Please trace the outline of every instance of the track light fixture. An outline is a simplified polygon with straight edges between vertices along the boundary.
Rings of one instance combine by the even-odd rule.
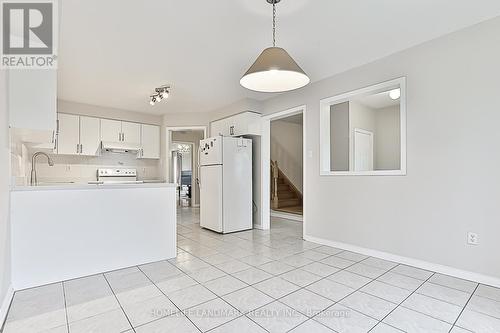
[[[171,87],[167,85],[165,85],[154,89],[155,92],[151,95],[150,96],[150,105],[153,106],[158,102],[159,102],[163,99],[165,99],[169,97]]]

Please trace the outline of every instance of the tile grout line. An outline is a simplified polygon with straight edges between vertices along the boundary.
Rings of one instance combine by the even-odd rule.
[[[61,283],[63,292],[64,304],[65,310],[66,324],[68,332],[69,333],[70,331],[68,315],[68,310],[67,306],[66,297],[65,285],[64,281],[62,282]]]
[[[104,273],[102,275],[107,283],[113,294],[118,304],[129,324],[132,330],[135,332],[135,330],[129,318],[122,305],[117,296],[108,279]],[[134,267],[138,267],[136,266],[131,266]]]
[[[452,325],[449,331],[450,333],[456,325],[458,321],[462,315],[466,308],[468,304],[472,298],[479,287],[479,283],[471,294],[467,301],[460,312],[456,319]],[[460,327],[459,325],[458,327]]]
[[[180,309],[161,289],[156,284],[138,265],[137,267],[141,273],[142,272],[151,283],[169,300],[179,311],[178,313],[182,313],[186,319],[187,318],[201,333],[202,331],[186,314],[185,316],[184,310]],[[175,312],[174,314],[170,314],[169,316],[161,317],[152,321],[142,324],[136,327],[140,327],[151,323],[162,319],[173,315],[175,315]],[[176,267],[173,265],[172,265],[172,266]]]
[[[421,284],[402,301],[392,310],[379,321],[379,325],[381,323],[383,323],[392,327],[395,327],[391,325],[383,322],[387,317],[397,309],[402,306],[403,303],[409,298],[423,285],[430,280],[431,277],[436,273],[432,272],[432,274],[425,280],[423,280]],[[400,328],[396,327],[395,328],[402,330]],[[419,311],[411,310],[417,312]],[[372,329],[370,331],[374,329],[372,327]],[[401,264],[397,265],[400,266]],[[445,321],[440,320],[443,322]]]
[[[374,281],[381,276],[388,272],[384,272],[384,273],[380,275],[375,278],[370,278],[362,276],[371,280],[363,285],[356,289],[349,286],[343,285],[353,290],[353,291],[339,300],[334,302],[331,306],[323,310],[311,318],[316,321],[314,318],[318,316],[325,311],[335,305],[340,305],[345,307],[353,311],[361,314],[369,318],[373,319],[377,321],[377,323],[372,329],[380,323],[379,320],[357,310],[342,304],[341,303],[343,300],[357,292],[362,292],[361,289]],[[349,271],[347,269],[358,263],[357,262],[339,271],[345,271],[353,274],[360,275]],[[331,281],[327,278],[339,272],[336,272],[324,278]],[[370,295],[386,301],[386,300],[374,295],[368,294]],[[317,295],[322,296],[313,291],[310,291]],[[332,281],[333,282],[337,283],[339,282]],[[395,304],[389,301],[388,302]],[[317,322],[321,324],[321,322]]]

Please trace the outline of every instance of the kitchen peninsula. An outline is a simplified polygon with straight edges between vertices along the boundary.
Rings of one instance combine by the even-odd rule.
[[[13,187],[11,191],[12,279],[14,288],[18,290],[131,266],[172,258],[176,256],[176,220],[175,185],[167,183],[145,183],[143,184],[128,184],[37,186],[23,186]]]

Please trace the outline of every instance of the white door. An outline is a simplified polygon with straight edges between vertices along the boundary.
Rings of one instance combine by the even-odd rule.
[[[99,154],[98,153],[100,142],[100,119],[98,118],[80,116],[80,133],[81,155],[95,156]]]
[[[141,141],[141,124],[128,122],[122,122],[122,141],[128,143],[139,145],[140,145]]]
[[[102,141],[111,142],[117,142],[121,141],[121,121],[105,119],[101,119],[100,121],[101,125],[101,139]]]
[[[373,133],[362,129],[354,129],[354,171],[373,171]]]
[[[200,169],[200,226],[217,232],[222,232],[223,215],[222,192],[223,185],[222,165],[214,165],[210,166],[202,166]]]
[[[58,147],[57,152],[58,154],[77,155],[78,153],[79,137],[79,116],[75,115],[63,114],[58,114],[59,128],[58,140],[57,147]]]
[[[142,141],[141,139],[142,151],[141,158],[147,158],[156,159],[160,158],[160,126],[149,125],[143,124],[141,133]]]

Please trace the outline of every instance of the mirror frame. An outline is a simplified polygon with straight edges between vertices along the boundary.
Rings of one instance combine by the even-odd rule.
[[[406,76],[394,79],[338,95],[320,100],[320,176],[405,176],[407,164],[406,157],[407,143],[406,134],[407,104]],[[330,163],[330,106],[342,103],[350,100],[357,96],[370,94],[371,92],[383,90],[385,88],[389,89],[399,84],[401,92],[400,101],[400,144],[401,148],[400,163],[400,170],[384,170],[362,171],[332,171]]]

